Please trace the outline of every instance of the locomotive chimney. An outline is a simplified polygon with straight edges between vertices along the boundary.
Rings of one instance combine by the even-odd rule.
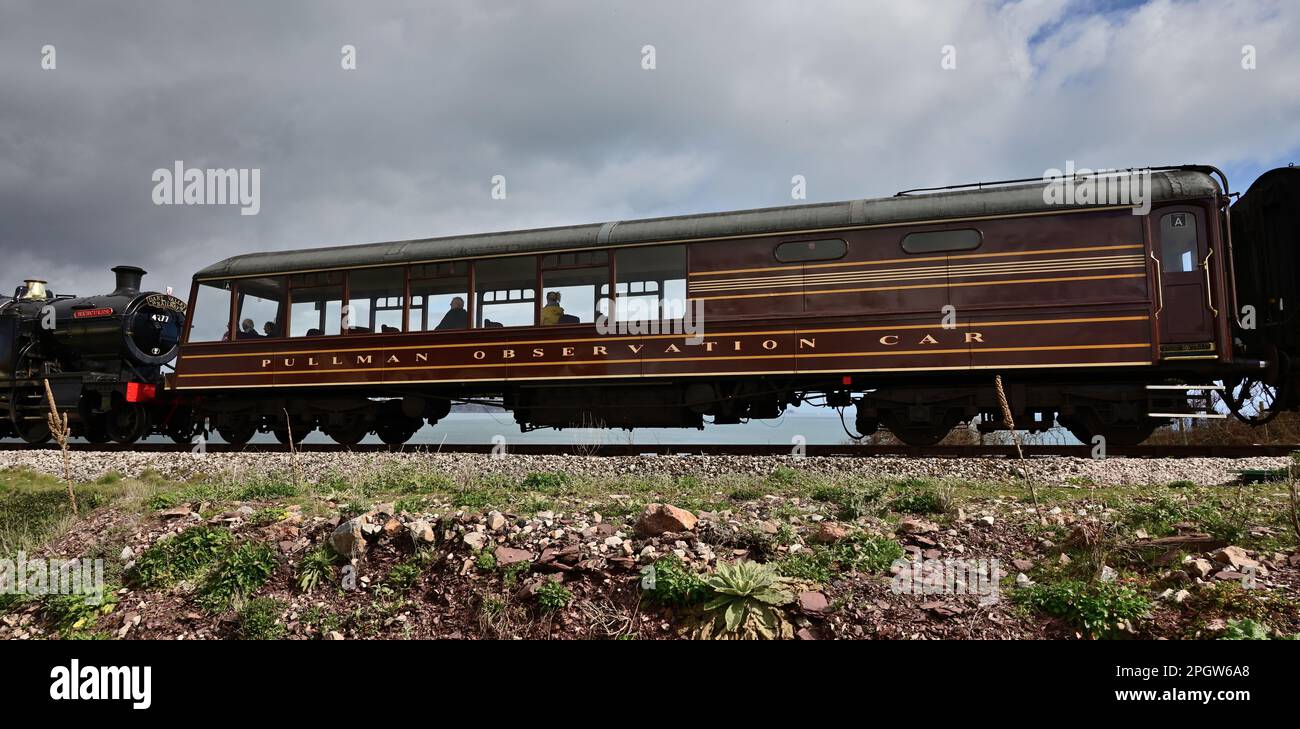
[[[118,266],[111,269],[116,277],[116,289],[110,294],[116,296],[127,295],[139,294],[142,277],[147,273],[143,269],[133,266]]]

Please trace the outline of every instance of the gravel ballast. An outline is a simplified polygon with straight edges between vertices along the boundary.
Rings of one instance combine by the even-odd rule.
[[[1184,480],[1203,485],[1220,485],[1234,482],[1240,470],[1286,468],[1289,458],[1271,457],[1243,458],[1115,459],[1097,460],[1067,457],[1043,457],[1021,461],[1009,459],[870,457],[678,456],[591,457],[563,455],[491,455],[417,452],[395,453],[309,453],[297,454],[297,464],[303,476],[311,481],[332,474],[348,479],[395,467],[417,468],[455,478],[497,475],[518,478],[532,472],[561,472],[578,477],[692,476],[703,479],[767,475],[782,467],[827,476],[840,475],[880,479],[923,478],[992,482],[1013,480],[1021,470],[1039,484],[1067,486],[1161,485]],[[287,453],[164,453],[72,452],[71,459],[74,480],[91,481],[110,471],[133,478],[150,469],[172,480],[212,475],[260,475],[293,470],[293,456]],[[63,455],[54,450],[0,452],[0,469],[24,467],[62,477]]]

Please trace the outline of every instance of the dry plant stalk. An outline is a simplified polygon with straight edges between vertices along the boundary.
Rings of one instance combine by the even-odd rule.
[[[287,440],[291,455],[291,465],[293,473],[294,485],[295,489],[301,489],[301,479],[298,458],[294,440],[291,419],[287,409],[283,409],[285,416],[285,425],[288,436]]]
[[[1024,455],[1019,435],[1016,431],[1013,416],[1004,389],[1001,376],[995,375],[994,382],[996,393],[1002,413],[1003,423],[1010,433],[1018,454],[1018,458],[1021,462],[1025,461]],[[1036,490],[1026,463],[1023,471],[1040,525],[1046,524],[1036,493]]]
[[[69,446],[70,428],[67,414],[60,414],[57,409],[48,378],[42,382],[50,412],[47,416],[48,425],[53,437],[60,447],[63,455],[65,478],[68,494],[74,516],[79,516],[79,512],[72,481]]]
[[[1288,481],[1290,498],[1290,511],[1289,516],[1293,530],[1298,540],[1300,540],[1300,496],[1297,492],[1297,486],[1296,481],[1298,468],[1294,461],[1289,468],[1289,477]]]

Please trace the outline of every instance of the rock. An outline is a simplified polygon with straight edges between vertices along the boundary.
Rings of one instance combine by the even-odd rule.
[[[1180,589],[1174,593],[1173,598],[1172,598],[1175,603],[1180,604],[1187,600],[1191,594],[1187,589]]]
[[[1035,584],[1034,581],[1022,572],[1016,575],[1015,584],[1019,587],[1026,587]]]
[[[796,638],[799,640],[817,640],[815,634],[807,628],[801,628],[796,633]]]
[[[355,518],[341,524],[331,533],[330,543],[335,552],[350,559],[358,559],[364,555],[367,547],[360,518]]]
[[[1032,570],[1034,563],[1032,560],[1026,559],[1012,559],[1012,566],[1017,570],[1021,572],[1026,572]]]
[[[1202,558],[1189,558],[1184,567],[1187,574],[1191,577],[1204,580],[1208,578],[1212,573],[1214,569],[1213,565],[1209,560]]]
[[[698,520],[691,512],[666,504],[651,503],[647,505],[635,526],[637,532],[646,536],[657,536],[667,532],[681,532],[693,530]]]
[[[800,609],[806,612],[820,614],[827,610],[829,606],[828,600],[824,594],[820,592],[810,591],[805,591],[798,594],[798,601]]]
[[[345,640],[344,636],[341,632],[337,631],[330,631],[325,639],[330,640]]]
[[[130,561],[134,556],[134,552],[130,546],[125,546],[119,556],[119,559],[124,562]]]
[[[1099,578],[1101,582],[1114,582],[1118,576],[1117,571],[1108,565],[1103,565]]]
[[[905,518],[900,521],[896,529],[899,534],[919,534],[937,532],[939,527],[935,524],[918,518]]]
[[[160,518],[167,520],[188,517],[192,512],[190,506],[186,504],[160,511],[158,514]]]
[[[817,531],[810,537],[810,541],[823,544],[829,544],[837,542],[847,537],[849,533],[847,529],[837,524],[829,522],[821,522],[818,527]]]
[[[992,527],[995,523],[995,518],[990,515],[986,515],[980,517],[977,521],[981,524],[988,527]]]
[[[1067,565],[1072,562],[1071,558],[1065,553],[1061,553],[1058,558],[1058,563],[1061,565]]]
[[[776,521],[770,520],[766,520],[758,522],[758,528],[761,533],[769,535],[775,535],[779,532],[780,526]]]
[[[395,518],[390,518],[383,524],[383,532],[384,536],[391,538],[398,534],[402,527],[402,522]]]
[[[436,537],[433,527],[426,521],[421,519],[409,522],[405,525],[408,533],[415,544],[429,544],[436,541]]]
[[[1258,569],[1259,563],[1255,560],[1250,558],[1247,552],[1243,548],[1236,546],[1228,546],[1218,550],[1211,555],[1213,560],[1221,564],[1228,565],[1231,569],[1240,570],[1247,568]]]
[[[614,536],[610,536],[604,540],[604,546],[611,548],[618,548],[623,545],[623,541],[620,537]]]
[[[1214,574],[1214,578],[1218,580],[1229,581],[1240,581],[1244,578],[1242,573],[1232,569],[1224,569]]]
[[[482,532],[475,531],[466,533],[461,540],[475,550],[482,550],[487,544],[489,539],[488,535]]]
[[[505,528],[507,521],[503,514],[498,511],[493,511],[488,514],[486,523],[488,531],[497,532]]]
[[[247,505],[243,505],[238,508],[235,513],[242,517],[252,516],[257,511],[252,507]]]
[[[529,562],[533,560],[533,555],[530,551],[504,546],[498,546],[494,552],[498,566],[507,566],[520,563]]]

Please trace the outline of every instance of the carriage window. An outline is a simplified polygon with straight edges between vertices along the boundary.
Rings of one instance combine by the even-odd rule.
[[[400,333],[402,329],[403,311],[405,301],[406,267],[387,267],[348,272],[348,310],[350,317],[349,334],[379,333]]]
[[[683,318],[686,308],[686,249],[684,245],[631,248],[616,251],[617,292],[616,307],[616,321],[630,321],[666,320]]]
[[[845,241],[837,239],[825,239],[827,240],[793,241],[780,244],[775,251],[775,256],[778,261],[785,262],[799,262],[832,260],[843,258],[847,252],[847,245]]]
[[[469,325],[467,310],[468,290],[467,275],[468,265],[465,261],[437,264],[418,265],[411,268],[411,284],[410,331],[466,329]]]
[[[545,297],[541,311],[541,325],[594,323],[598,317],[609,315],[609,279],[608,254],[605,250],[573,253],[547,255],[542,257],[542,289]]]
[[[1196,218],[1192,213],[1180,212],[1164,215],[1161,220],[1161,256],[1163,272],[1191,272],[1195,270],[1198,250],[1196,227]]]
[[[909,254],[946,252],[978,249],[982,241],[982,235],[980,231],[973,229],[950,230],[910,233],[903,238],[902,245],[903,250]]]
[[[187,341],[192,343],[225,341],[229,339],[231,293],[231,282],[227,281],[199,283],[193,311],[190,318],[190,329]]]
[[[509,326],[530,326],[534,324],[534,308],[536,300],[536,259],[532,256],[486,260],[475,263],[475,327],[490,328]]]
[[[236,281],[237,309],[236,320],[237,324],[236,339],[276,338],[283,335],[282,329],[283,311],[285,299],[285,281],[281,277],[268,278],[244,279]]]
[[[343,274],[338,271],[312,274],[301,274],[290,277],[291,294],[290,323],[290,337],[308,337],[340,334],[343,310]]]

